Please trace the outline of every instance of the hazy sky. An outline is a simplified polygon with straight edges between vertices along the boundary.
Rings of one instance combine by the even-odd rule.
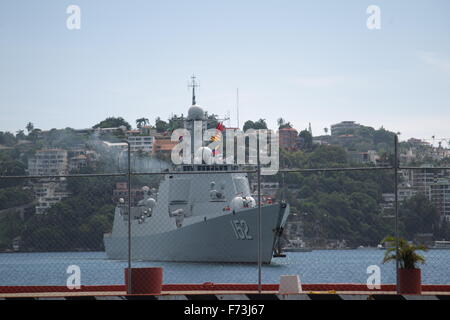
[[[402,140],[409,137],[428,138],[432,136],[450,138],[450,0],[405,1],[401,0],[293,1],[235,0],[220,1],[58,0],[0,0],[0,131],[24,129],[29,120],[38,128],[45,129],[70,127],[77,128],[89,127],[109,116],[122,116],[134,126],[136,118],[147,117],[152,123],[158,115],[164,119],[173,114],[187,113],[191,99],[187,84],[192,72],[197,75],[201,86],[198,91],[197,102],[210,112],[223,115],[230,111],[232,127],[236,125],[236,87],[240,92],[240,112],[241,126],[245,120],[263,118],[274,128],[278,117],[282,117],[292,122],[297,129],[305,129],[311,121],[314,135],[323,134],[323,128],[344,120],[351,120],[378,128],[382,126],[393,131],[400,131]],[[71,30],[66,27],[67,7],[73,4],[81,8],[81,30]],[[369,16],[365,11],[370,4],[381,8],[381,30],[369,30],[365,24]]]

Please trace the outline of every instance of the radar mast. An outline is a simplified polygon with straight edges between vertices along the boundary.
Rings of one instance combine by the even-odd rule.
[[[198,87],[199,87],[199,85],[196,80],[196,76],[193,74],[191,77],[191,83],[187,86],[192,87],[192,105],[196,105],[195,88]]]

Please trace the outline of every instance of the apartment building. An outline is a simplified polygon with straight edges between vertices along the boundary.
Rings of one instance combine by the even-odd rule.
[[[134,136],[130,136],[128,137],[128,141],[130,144],[130,148],[131,152],[136,152],[141,151],[147,153],[151,153],[153,152],[153,148],[155,137],[153,136],[147,136],[138,135]]]
[[[35,209],[35,214],[44,214],[49,208],[58,203],[71,194],[67,191],[67,187],[66,182],[57,181],[59,182],[39,182],[34,184],[33,187],[34,192],[37,202]]]
[[[44,149],[36,151],[36,155],[28,160],[28,174],[33,176],[40,175],[62,175],[68,173],[68,154],[66,150],[58,149]]]
[[[431,201],[437,209],[442,219],[450,221],[450,179],[446,178],[442,178],[437,180],[436,182],[430,185],[430,195]]]

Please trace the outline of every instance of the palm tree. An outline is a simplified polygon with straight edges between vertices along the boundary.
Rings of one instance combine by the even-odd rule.
[[[140,118],[136,120],[137,128],[139,128],[139,129],[148,124],[149,124],[149,122],[148,118],[143,118],[145,117],[141,118]]]
[[[16,133],[16,139],[23,140],[25,139],[24,130],[18,130]]]
[[[28,132],[29,133],[33,131],[34,127],[34,126],[30,121],[26,126],[26,128]]]
[[[400,268],[403,269],[416,269],[416,265],[419,263],[425,263],[425,258],[415,252],[419,250],[425,251],[429,250],[423,245],[419,245],[409,244],[406,240],[402,238],[398,239],[398,259],[397,256],[397,251],[395,246],[396,238],[391,236],[389,236],[382,240],[382,243],[388,243],[392,246],[387,249],[384,258],[383,263],[390,261],[394,261],[399,260]],[[394,244],[394,246],[391,245]]]
[[[325,134],[329,133],[328,132],[328,128],[326,126],[324,129]]]

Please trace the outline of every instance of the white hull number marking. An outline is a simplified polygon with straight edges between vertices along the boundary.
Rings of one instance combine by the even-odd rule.
[[[235,235],[238,240],[251,240],[253,239],[251,235],[249,233],[249,228],[246,221],[244,220],[230,220],[231,224],[233,228]]]

